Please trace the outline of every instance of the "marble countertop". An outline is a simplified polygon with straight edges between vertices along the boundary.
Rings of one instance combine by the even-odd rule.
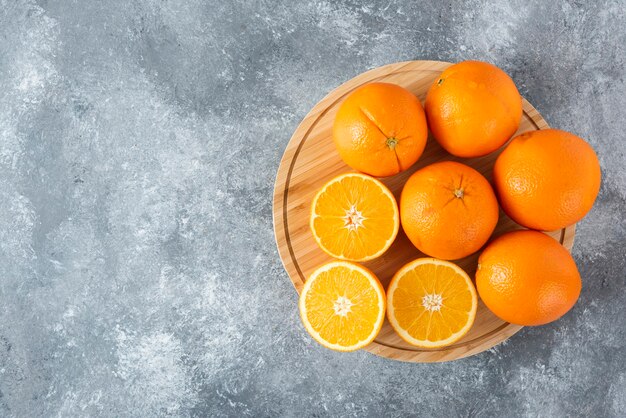
[[[104,1],[2,0],[0,18],[0,416],[30,417],[125,416],[575,416],[620,417],[626,416],[626,137],[626,18],[624,1],[515,2],[313,1]],[[456,61],[473,58],[493,62],[512,76],[521,92],[553,127],[569,130],[588,140],[597,151],[604,172],[601,190],[593,211],[578,225],[573,254],[583,277],[583,292],[575,308],[559,321],[542,327],[526,328],[500,346],[476,356],[445,364],[410,364],[391,361],[363,352],[339,355],[314,343],[300,324],[294,290],[279,259],[272,230],[272,189],[279,160],[291,134],[308,110],[330,90],[359,73],[384,64],[413,59]]]

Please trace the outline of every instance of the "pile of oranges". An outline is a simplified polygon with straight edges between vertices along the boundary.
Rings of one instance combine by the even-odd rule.
[[[348,352],[369,345],[380,331],[386,314],[392,327],[407,343],[426,348],[444,347],[460,339],[472,328],[479,298],[501,320],[525,326],[546,324],[559,318],[575,305],[581,289],[581,277],[569,252],[556,241],[542,232],[560,229],[576,223],[591,209],[600,187],[601,171],[595,151],[581,138],[555,128],[530,132],[511,138],[518,129],[522,114],[522,99],[512,79],[499,68],[484,62],[466,61],[448,67],[431,85],[423,107],[417,96],[399,86],[386,83],[369,83],[353,91],[342,103],[333,122],[333,141],[342,160],[357,172],[340,175],[325,184],[313,199],[310,223],[312,233],[319,247],[337,260],[318,268],[306,281],[299,302],[302,321],[313,338],[328,348]],[[442,161],[420,168],[404,184],[398,205],[393,194],[376,177],[390,177],[410,168],[422,156],[429,133],[452,156],[466,158],[485,156],[509,142],[496,160],[493,170],[493,185],[476,170],[460,162]],[[417,258],[398,270],[385,291],[375,274],[358,263],[384,255],[394,241],[401,227],[413,245],[429,258]],[[501,209],[524,229],[493,238]],[[474,281],[453,262],[481,250]]]

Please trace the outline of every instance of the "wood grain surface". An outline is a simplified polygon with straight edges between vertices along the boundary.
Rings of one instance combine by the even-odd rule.
[[[407,61],[388,65],[368,71],[339,86],[313,107],[295,131],[285,150],[276,177],[273,202],[274,232],[280,256],[287,272],[297,291],[300,292],[305,280],[315,268],[332,260],[317,245],[309,228],[310,207],[313,197],[323,184],[338,174],[352,171],[340,158],[334,147],[331,135],[333,120],[338,107],[347,94],[364,84],[377,81],[398,84],[412,92],[423,102],[431,84],[450,63],[434,61]],[[454,360],[482,352],[505,340],[517,332],[522,327],[502,321],[490,312],[480,300],[474,326],[465,337],[453,345],[440,349],[429,350],[411,346],[400,338],[386,321],[376,340],[364,349],[377,355],[397,360],[415,362],[437,362]],[[410,175],[420,168],[438,161],[448,160],[461,162],[475,168],[491,181],[493,164],[501,149],[484,157],[467,159],[454,157],[443,150],[430,135],[425,151],[417,163],[408,170],[392,177],[381,179],[390,189],[398,199],[403,185]],[[407,262],[424,255],[413,246],[401,229],[396,240],[389,250],[380,258],[363,264],[375,272],[385,288],[396,271]],[[521,123],[516,135],[526,131],[548,128],[548,124],[531,104],[523,100],[523,113]],[[547,233],[571,250],[574,241],[575,225],[564,229]],[[500,218],[493,237],[508,231],[522,228],[500,211]],[[463,259],[454,261],[474,277],[479,252]]]

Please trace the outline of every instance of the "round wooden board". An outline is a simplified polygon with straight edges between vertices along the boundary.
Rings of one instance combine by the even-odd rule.
[[[286,270],[297,291],[301,291],[304,282],[315,268],[333,259],[318,248],[309,228],[310,205],[315,194],[325,182],[342,173],[353,171],[340,158],[334,147],[331,135],[333,121],[339,105],[348,94],[363,84],[379,81],[397,84],[411,91],[423,102],[430,86],[443,70],[453,64],[439,61],[407,61],[388,65],[368,71],[339,86],[313,107],[295,131],[284,153],[278,171],[274,189],[273,210],[275,236],[280,255]],[[441,349],[428,350],[412,346],[402,340],[386,321],[376,340],[364,349],[377,355],[397,360],[413,362],[438,362],[455,360],[482,352],[509,338],[523,327],[502,321],[494,315],[480,301],[475,322],[469,333],[457,343]],[[417,163],[408,170],[392,177],[381,179],[390,189],[398,199],[403,185],[411,174],[425,166],[441,160],[459,161],[475,168],[491,181],[492,167],[499,151],[480,158],[465,159],[454,157],[443,150],[430,135],[425,151]],[[413,246],[401,229],[392,247],[380,258],[363,264],[375,272],[385,288],[396,271],[407,262],[424,255]],[[548,124],[531,104],[523,100],[523,117],[516,135],[526,131],[548,128]],[[549,233],[570,251],[574,241],[575,225]],[[500,211],[500,219],[493,236],[512,230],[521,228]],[[474,277],[479,252],[455,262]]]

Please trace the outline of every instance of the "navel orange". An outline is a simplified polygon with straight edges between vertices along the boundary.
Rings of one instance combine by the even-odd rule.
[[[399,229],[399,215],[396,201],[392,193],[379,181],[369,176],[358,173],[347,173],[339,176],[331,180],[322,187],[313,200],[310,222],[310,226],[317,244],[328,254],[336,258],[355,261],[366,261],[382,255],[393,242]]]
[[[596,154],[590,145],[582,139],[570,133],[555,129],[547,129],[525,133],[514,138],[497,159],[494,168],[494,183],[503,210],[516,222],[529,228],[548,231],[562,228],[575,223],[584,217],[592,207],[599,191],[601,179],[601,170]]]
[[[447,346],[459,340],[468,332],[474,321],[477,308],[477,296],[474,286],[465,271],[450,262],[429,258],[422,258],[413,261],[401,268],[393,277],[387,292],[388,319],[395,331],[408,343],[421,347],[432,348]]]
[[[498,204],[490,184],[480,173],[468,166],[458,163],[449,161],[432,164],[417,171],[407,181],[402,191],[400,203],[400,214],[402,226],[409,239],[422,252],[433,257],[444,259],[459,259],[477,251],[487,242],[498,221]]]
[[[346,164],[358,171],[378,177],[391,176],[407,169],[416,162],[424,150],[428,133],[425,115],[421,104],[415,95],[398,85],[386,83],[371,83],[358,88],[349,95],[341,105],[335,117],[333,128],[333,139],[339,154]]]
[[[479,295],[487,307],[496,315],[505,321],[526,326],[546,324],[559,318],[572,308],[578,298],[581,288],[581,279],[574,260],[565,248],[552,238],[540,232],[524,230],[508,233],[498,238],[488,245],[479,257],[476,275],[476,283]]]
[[[506,73],[494,65],[478,61],[465,61],[448,67],[435,81],[426,96],[425,107],[429,128],[438,142],[451,154],[462,157],[475,157],[485,155],[501,147],[518,129],[522,113],[522,99],[514,83]]]
[[[364,267],[349,262],[335,261],[318,268],[305,283],[299,299],[300,315],[305,328],[316,341],[328,348],[339,351],[353,351],[364,347],[372,342],[380,330],[384,320],[386,303],[384,289],[373,273]]]

